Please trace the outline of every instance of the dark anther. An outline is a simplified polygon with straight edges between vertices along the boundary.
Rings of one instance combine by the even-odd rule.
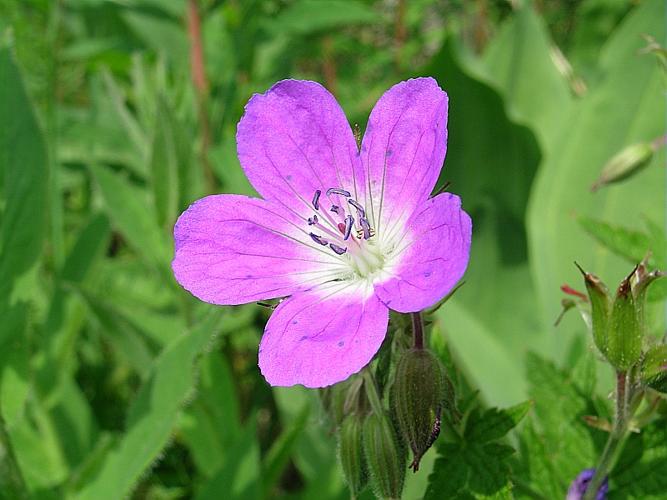
[[[359,216],[363,218],[364,216],[365,218],[365,211],[363,207],[356,201],[353,199],[348,199],[348,203],[354,207],[357,211]]]
[[[310,237],[317,243],[323,246],[327,246],[329,244],[328,243],[325,239],[320,236],[313,233],[310,233]]]
[[[308,219],[308,225],[314,225],[318,223],[318,218],[316,214],[313,215],[313,216]]]
[[[349,238],[353,224],[354,219],[352,215],[347,215],[345,219],[344,240],[346,240]]]
[[[341,255],[345,253],[347,249],[343,247],[341,247],[335,244],[331,243],[330,242],[329,246],[336,254]]]
[[[371,228],[369,223],[365,218],[361,217],[359,220],[363,233],[363,235],[364,239],[368,239],[372,236],[371,232]]]
[[[352,194],[348,191],[340,188],[329,188],[326,193],[328,197],[332,194],[340,195],[346,197],[350,197],[351,195]]]
[[[340,207],[336,205],[332,205],[330,209],[331,212],[338,214],[340,213]]]
[[[319,210],[319,199],[321,195],[321,190],[316,190],[313,197],[312,204],[315,209],[315,210]]]

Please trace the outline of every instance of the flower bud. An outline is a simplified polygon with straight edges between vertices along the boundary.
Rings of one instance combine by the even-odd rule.
[[[659,345],[653,347],[647,351],[642,362],[641,373],[641,380],[646,386],[663,393],[667,393],[667,345]]]
[[[638,143],[626,147],[608,161],[603,168],[598,179],[591,187],[591,191],[595,191],[603,186],[623,180],[635,174],[648,165],[652,158],[655,150],[654,146],[650,143]]]
[[[388,499],[400,499],[405,475],[404,456],[398,445],[397,438],[390,420],[386,414],[370,413],[364,422],[363,431],[363,441],[364,455],[370,476],[370,482],[377,497]]]
[[[603,355],[607,356],[608,342],[608,337],[611,308],[611,301],[607,286],[596,276],[585,271],[577,265],[584,276],[585,284],[591,305],[591,310],[592,328],[594,341],[597,347]]]
[[[453,399],[453,386],[448,382],[444,368],[438,359],[432,352],[422,349],[411,349],[404,353],[398,362],[391,397],[392,407],[401,433],[413,452],[414,459],[411,465],[415,472],[418,471],[420,459],[433,443],[439,434],[441,412],[445,404],[449,410],[454,410]]]
[[[595,473],[595,469],[584,469],[571,484],[567,493],[566,500],[581,500],[584,496],[589,485]],[[596,500],[605,500],[607,496],[608,486],[608,480],[606,477],[604,481],[600,486],[595,497]]]
[[[626,371],[640,358],[643,335],[635,300],[631,284],[631,279],[635,271],[622,281],[618,288],[611,312],[609,334],[607,341],[607,358],[617,370]]]
[[[368,481],[367,470],[363,452],[362,434],[363,418],[355,413],[346,416],[343,420],[339,430],[339,457],[344,476],[350,490],[352,498],[356,498],[366,485]]]

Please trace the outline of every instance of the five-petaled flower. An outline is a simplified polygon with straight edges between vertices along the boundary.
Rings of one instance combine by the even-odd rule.
[[[199,299],[213,304],[232,305],[283,297],[267,323],[259,350],[259,368],[271,385],[321,387],[339,382],[362,369],[376,354],[387,332],[389,309],[404,313],[419,311],[436,303],[452,289],[465,271],[469,256],[472,224],[458,197],[447,192],[430,198],[446,155],[448,98],[432,78],[418,78],[397,84],[382,96],[372,111],[359,151],[346,117],[333,96],[317,82],[292,80],[280,81],[264,94],[251,97],[237,130],[238,157],[247,177],[263,199],[230,194],[208,196],[192,204],[179,218],[174,229],[175,255],[172,266],[177,281]]]

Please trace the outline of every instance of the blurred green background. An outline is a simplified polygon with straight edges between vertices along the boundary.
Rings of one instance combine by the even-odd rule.
[[[472,255],[464,286],[438,314],[432,337],[447,341],[459,367],[487,405],[510,405],[526,399],[531,376],[523,364],[528,350],[559,362],[566,360],[574,338],[587,345],[585,325],[572,313],[555,329],[564,283],[583,289],[574,260],[613,285],[651,248],[655,264],[665,267],[665,158],[662,150],[636,176],[593,193],[589,190],[607,161],[626,146],[665,135],[665,56],[654,46],[665,41],[665,6],[662,1],[342,0],[0,0],[0,408],[24,478],[34,498],[118,499],[123,498],[347,498],[337,465],[333,431],[313,390],[269,388],[256,368],[257,346],[269,311],[255,305],[222,308],[200,303],[176,284],[170,271],[172,228],[178,214],[197,198],[210,193],[253,193],[236,159],[235,129],[248,98],[286,77],[318,80],[337,96],[350,121],[363,127],[374,103],[389,86],[413,76],[433,75],[450,96],[448,152],[440,182],[461,196],[474,224]],[[430,453],[419,474],[409,476],[404,498],[421,498],[434,460]],[[650,312],[653,332],[664,331],[664,309],[656,301]]]

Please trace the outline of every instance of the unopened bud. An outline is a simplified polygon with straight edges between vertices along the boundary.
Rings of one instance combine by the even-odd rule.
[[[603,355],[607,356],[609,327],[611,311],[611,300],[607,286],[596,276],[585,271],[577,264],[584,277],[586,287],[591,305],[591,311],[592,329],[594,341],[597,347]]]
[[[387,415],[372,413],[364,420],[363,433],[363,441],[364,455],[370,476],[370,482],[376,496],[386,499],[400,499],[405,475],[405,468],[404,455],[400,449],[394,429]]]
[[[344,476],[350,490],[352,498],[356,498],[365,487],[368,481],[367,470],[363,452],[362,434],[363,420],[357,413],[346,416],[343,420],[339,430],[339,457]]]
[[[643,334],[638,312],[631,284],[631,279],[635,271],[622,281],[618,288],[612,308],[606,356],[609,361],[617,370],[626,371],[640,359]]]
[[[392,407],[401,433],[413,452],[414,458],[411,466],[415,472],[418,471],[420,459],[433,443],[439,434],[441,415],[444,406],[449,411],[455,410],[453,387],[448,381],[444,368],[436,356],[430,351],[422,349],[411,349],[404,353],[398,362],[391,397]]]
[[[663,393],[667,393],[667,345],[659,345],[653,347],[647,351],[642,362],[641,373],[641,379],[643,384],[653,389]]]
[[[601,187],[623,180],[635,174],[648,165],[652,158],[655,150],[654,146],[650,143],[638,143],[626,147],[608,161],[603,168],[598,179],[591,187],[591,191],[595,191]]]

